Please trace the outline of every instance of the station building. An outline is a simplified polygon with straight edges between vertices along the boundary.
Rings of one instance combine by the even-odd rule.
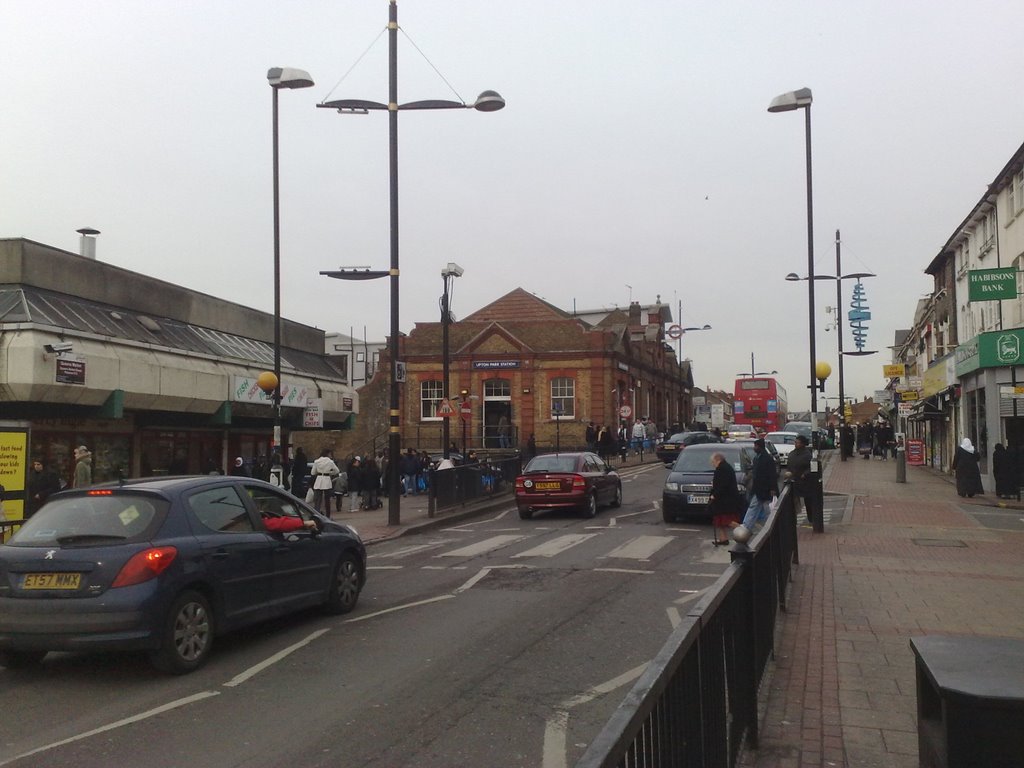
[[[226,470],[238,455],[252,466],[268,460],[273,440],[274,410],[271,398],[255,386],[258,375],[274,368],[274,316],[95,260],[95,240],[84,235],[82,253],[73,253],[24,239],[0,239],[0,422],[29,428],[31,450],[69,483],[73,473],[72,449],[83,444],[91,450],[94,482],[127,477]],[[285,436],[307,423],[338,430],[350,429],[359,410],[358,396],[343,371],[325,352],[324,331],[283,319],[281,323],[282,419]]]

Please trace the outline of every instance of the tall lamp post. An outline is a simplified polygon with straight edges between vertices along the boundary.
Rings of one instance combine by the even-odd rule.
[[[274,290],[274,373],[273,391],[274,427],[272,453],[279,451],[282,444],[281,381],[281,300],[279,174],[278,95],[280,89],[299,89],[313,86],[314,82],[307,72],[301,69],[276,67],[268,70],[267,78],[272,91],[272,167],[273,189],[273,256]]]
[[[447,401],[451,408],[450,391],[450,363],[449,330],[451,321],[450,306],[450,283],[453,278],[461,277],[464,273],[464,269],[454,262],[449,262],[441,272],[444,288],[442,298],[442,363],[443,367],[442,382],[442,399]],[[445,414],[442,424],[443,458],[450,459],[450,414]]]
[[[811,140],[811,115],[812,93],[808,87],[785,93],[772,100],[768,108],[769,113],[792,111],[799,109],[805,109],[806,197],[807,221],[808,281],[809,363],[809,377],[811,397],[811,418],[812,428],[817,427],[816,349],[814,315],[814,265],[813,242],[812,165]]]
[[[386,483],[388,490],[388,525],[400,525],[400,492],[398,458],[401,450],[400,429],[400,392],[397,368],[399,364],[399,227],[398,198],[398,112],[406,110],[461,109],[472,108],[482,112],[498,111],[505,106],[505,101],[496,91],[484,90],[473,104],[447,100],[427,100],[398,104],[397,31],[397,0],[390,0],[388,29],[389,47],[389,100],[387,104],[367,100],[349,99],[334,100],[316,105],[320,108],[334,109],[341,113],[365,114],[370,110],[380,110],[389,112],[390,244],[390,327],[389,350],[391,368],[389,406],[388,475]]]

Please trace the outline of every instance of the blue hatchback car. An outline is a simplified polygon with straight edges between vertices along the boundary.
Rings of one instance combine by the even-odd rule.
[[[0,548],[0,664],[10,667],[36,664],[50,651],[145,649],[157,668],[177,675],[195,670],[208,659],[216,635],[318,604],[337,614],[353,610],[366,579],[366,552],[355,529],[323,517],[295,497],[268,483],[241,477],[201,476],[197,477],[148,478],[57,493]]]

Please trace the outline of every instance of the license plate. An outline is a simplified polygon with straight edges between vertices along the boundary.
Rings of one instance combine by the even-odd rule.
[[[687,500],[687,504],[698,505],[705,505],[709,504],[709,496],[705,495],[688,495]]]
[[[549,482],[535,482],[534,486],[536,490],[559,490],[561,487],[561,483],[557,481],[553,481]]]
[[[22,588],[26,590],[74,590],[79,588],[81,573],[34,573],[23,576]]]

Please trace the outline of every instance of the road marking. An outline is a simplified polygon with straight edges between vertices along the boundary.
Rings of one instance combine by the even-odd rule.
[[[390,553],[382,554],[374,554],[373,559],[379,559],[390,558],[394,559],[403,558],[423,551],[441,547],[458,539],[441,539],[429,543],[407,546]]]
[[[12,762],[53,749],[131,724],[138,722],[174,709],[185,706],[220,694],[220,691],[204,691],[190,696],[175,700],[146,711],[51,744],[42,746],[25,753],[3,760],[0,765],[5,765]]]
[[[445,531],[450,531],[467,532],[464,530],[470,527],[470,526],[494,522],[502,519],[516,508],[513,507],[500,512],[497,516],[483,520],[477,520],[468,522],[461,525],[442,529]]]
[[[566,740],[569,712],[572,708],[589,702],[598,697],[609,693],[638,679],[649,664],[646,662],[614,678],[591,688],[582,694],[574,696],[561,702],[556,710],[548,717],[545,729],[542,768],[567,768],[566,746]]]
[[[276,663],[282,660],[295,651],[307,646],[314,640],[328,632],[330,628],[325,628],[312,633],[302,640],[276,653],[259,663],[237,675],[229,681],[222,684],[226,687],[236,687]]]
[[[531,569],[534,567],[526,564],[510,564],[506,565],[499,565],[483,568],[466,582],[452,592],[453,596],[469,590],[489,574],[493,570]]]
[[[470,545],[448,552],[437,555],[434,557],[471,557],[489,552],[525,538],[525,535],[500,535],[491,537]]]
[[[435,597],[396,606],[371,613],[343,620],[341,623],[345,624],[361,622],[372,618],[406,609],[420,606],[453,598],[455,594],[444,594]]]
[[[607,568],[593,568],[593,572],[601,572],[618,573],[631,574],[646,575],[653,574],[656,572],[651,570],[631,569],[609,567]]]
[[[514,558],[537,557],[553,557],[585,541],[597,536],[597,534],[569,534],[560,536],[526,551],[512,556]]]
[[[663,536],[639,536],[625,543],[608,553],[607,558],[631,559],[645,561],[675,539],[671,537]]]
[[[380,571],[381,570],[400,570],[405,568],[401,565],[387,565],[375,566],[367,565],[366,568],[368,570]]]

